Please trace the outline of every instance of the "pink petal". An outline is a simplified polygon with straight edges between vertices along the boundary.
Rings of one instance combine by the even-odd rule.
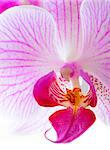
[[[66,109],[58,111],[53,114],[49,117],[50,122],[51,120],[52,125],[56,131],[57,133],[57,139],[58,137],[57,141],[55,141],[49,140],[56,143],[65,143],[70,142],[78,137],[82,134],[94,123],[95,119],[96,119],[94,114],[91,110],[82,108],[80,108],[80,109],[75,116],[74,114],[73,116],[73,112],[72,109]]]
[[[89,75],[86,73],[82,71],[84,70],[81,70],[80,73],[81,77],[87,82],[90,87],[89,93],[91,93],[89,98],[91,102],[90,101],[90,106],[93,107],[95,107],[97,104],[97,98],[96,91],[94,87],[94,85],[91,81]]]
[[[38,6],[41,4],[39,3],[43,0],[26,0],[30,3],[28,4],[32,4]]]
[[[63,54],[67,60],[69,56],[69,61],[72,57],[72,61],[74,56],[75,59],[77,55],[77,51],[76,51],[79,45],[79,39],[82,37],[78,35],[82,34],[81,33],[80,28],[80,16],[79,11],[82,0],[48,0],[44,1],[46,0],[42,1],[42,6],[46,9],[53,15],[55,20],[57,23],[59,39],[61,43],[61,47],[63,47],[59,49],[64,52],[63,53]]]
[[[52,100],[52,96],[51,98],[49,94],[49,89],[53,81],[54,82],[56,79],[56,74],[54,72],[50,72],[50,73],[44,76],[38,80],[34,87],[34,89],[33,93],[35,98],[39,105],[47,107],[57,106],[58,104],[53,98]]]
[[[108,88],[101,82],[96,78],[95,79],[92,75],[91,78],[90,77],[92,83],[93,83],[95,88],[98,100],[96,108],[94,109],[98,117],[106,124],[110,125],[110,88]]]
[[[55,31],[56,29],[53,19],[48,12],[42,9],[35,6],[20,6],[9,9],[0,15],[0,110],[3,109],[9,114],[13,115],[16,119],[20,117],[23,118],[28,118],[34,116],[33,119],[39,118],[39,122],[46,118],[41,116],[41,114],[45,114],[49,109],[43,109],[42,111],[38,111],[41,109],[36,102],[33,96],[33,88],[38,79],[54,69],[61,67],[61,62],[57,54],[57,48],[55,47],[56,41]]]
[[[106,85],[110,87],[109,82],[110,84],[110,70],[109,72],[110,66],[110,1],[106,0],[91,0],[89,1],[84,1],[81,8],[81,16],[82,28],[83,48],[81,60],[81,63],[89,73],[98,78]]]
[[[0,13],[1,13],[7,9],[14,6],[18,6],[19,4],[19,0],[0,0]]]

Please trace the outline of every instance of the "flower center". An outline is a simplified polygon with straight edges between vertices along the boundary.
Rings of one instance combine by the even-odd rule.
[[[88,106],[90,102],[88,98],[88,95],[84,96],[82,93],[80,88],[75,88],[72,90],[67,89],[67,93],[65,94],[65,98],[66,100],[71,102],[73,106],[74,112],[75,112],[79,109],[77,108],[83,107],[87,107]]]
[[[73,72],[73,67],[74,66],[68,65],[64,66],[60,71],[61,77],[56,80],[51,86],[50,91],[51,98],[52,98],[56,101],[61,105],[66,107],[70,107],[72,108],[74,113],[78,112],[77,111],[80,107],[84,107],[84,108],[88,106],[89,105],[91,101],[90,97],[90,93],[88,91],[87,95],[83,95],[83,93],[82,93],[79,81],[79,72],[76,66],[74,68],[75,68]],[[72,88],[66,85],[71,82],[72,84]]]
[[[83,95],[80,87],[79,80],[79,69],[80,67],[75,64],[69,64],[65,65],[63,68],[62,67],[60,71],[61,75],[65,80],[70,81],[71,81],[74,87],[73,90],[71,90],[67,88],[66,91],[64,98],[66,101],[65,100],[65,104],[67,100],[68,101],[71,103],[75,113],[78,109],[78,108],[83,107],[87,107],[90,103],[89,95],[87,94],[88,95]]]

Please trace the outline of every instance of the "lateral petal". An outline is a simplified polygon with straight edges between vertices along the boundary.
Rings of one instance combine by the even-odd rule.
[[[89,73],[97,78],[110,88],[109,82],[110,84],[110,70],[109,72],[110,66],[110,1],[108,0],[86,0],[82,3],[81,8],[81,14],[82,32],[82,46],[83,44],[82,50],[82,54],[80,60],[82,65]]]
[[[52,17],[48,12],[41,8],[34,6],[18,6],[7,10],[0,15],[0,72],[0,110],[4,109],[7,114],[15,116],[15,118],[28,118],[34,116],[39,116],[39,122],[46,118],[40,117],[41,112],[45,114],[49,109],[44,109],[40,112],[38,109],[41,109],[36,102],[33,95],[33,88],[38,79],[54,69],[58,69],[62,62],[57,54],[56,41],[57,43],[56,36],[56,26]]]
[[[35,98],[39,105],[47,107],[50,107],[60,105],[53,99],[52,98],[49,94],[49,89],[53,81],[54,82],[56,79],[56,74],[54,72],[50,72],[50,73],[44,76],[38,80],[34,87],[33,93]]]

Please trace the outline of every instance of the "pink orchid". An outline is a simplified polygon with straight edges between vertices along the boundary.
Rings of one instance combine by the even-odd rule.
[[[99,115],[101,114],[103,120],[109,122],[110,118],[110,100],[109,96],[110,94],[109,81],[110,75],[109,71],[110,45],[110,1],[106,0],[58,0],[51,0],[47,1],[40,1],[40,7],[34,6],[20,6],[9,9],[0,15],[0,53],[1,51],[0,60],[0,93],[1,107],[10,113],[10,109],[16,116],[25,116],[25,118],[35,118],[36,115],[40,117],[38,121],[42,120],[41,112],[44,118],[49,108],[46,107],[63,106],[64,110],[59,110],[53,113],[49,118],[49,119],[57,134],[57,140],[55,141],[49,140],[56,143],[65,143],[70,142],[78,137],[82,134],[94,123],[96,118],[94,112],[90,109],[96,106]],[[89,87],[85,95],[79,81],[80,76]],[[42,106],[47,108],[44,110],[38,111]],[[45,133],[46,139],[47,137],[48,129]]]

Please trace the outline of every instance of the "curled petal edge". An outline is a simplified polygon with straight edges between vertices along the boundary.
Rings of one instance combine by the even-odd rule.
[[[67,143],[72,141],[77,138],[81,135],[95,122],[96,118],[94,113],[89,109],[85,109],[83,108],[79,109],[79,110],[76,115],[73,114],[72,109],[69,108],[69,109],[60,110],[56,112],[49,117],[49,119],[57,134],[57,141],[53,141],[47,137],[48,130],[49,132],[50,130],[49,128],[45,133],[45,138],[54,143]]]

